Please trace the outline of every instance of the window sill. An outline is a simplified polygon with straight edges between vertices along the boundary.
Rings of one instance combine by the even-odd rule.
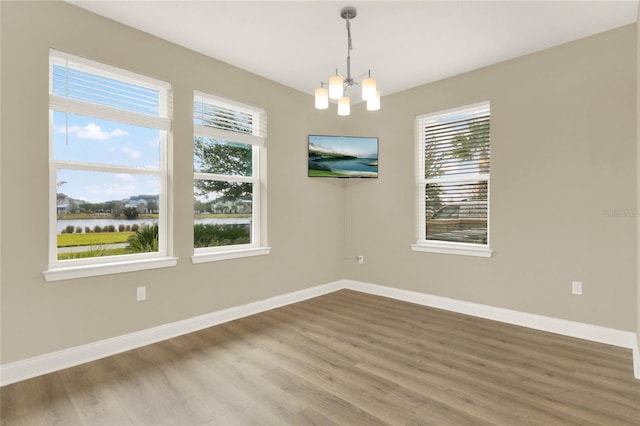
[[[51,268],[43,273],[47,282],[54,281],[64,280],[88,277],[106,275],[145,270],[172,267],[176,265],[178,258],[174,257],[163,257],[159,258],[115,262],[103,264],[82,265],[56,268]]]
[[[248,257],[264,255],[269,255],[272,247],[252,247],[250,248],[246,248],[225,250],[210,252],[197,253],[192,256],[192,263],[194,264],[225,260]]]
[[[440,243],[430,242],[419,242],[411,246],[413,251],[445,254],[464,255],[469,256],[484,257],[488,258],[492,257],[493,250],[486,246],[473,244],[457,243],[448,243],[444,242]]]

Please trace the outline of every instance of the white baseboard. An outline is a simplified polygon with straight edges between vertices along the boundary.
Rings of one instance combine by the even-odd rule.
[[[119,336],[27,359],[6,364],[0,366],[0,387],[13,383],[85,363],[164,340],[200,330],[226,322],[280,307],[336,291],[343,288],[343,281],[338,281],[270,298],[245,305],[222,310]]]
[[[636,342],[632,349],[633,351],[633,357],[634,375],[636,379],[640,379],[640,349],[637,339]]]
[[[350,280],[342,280],[247,304],[222,310],[128,334],[87,344],[3,365],[0,365],[0,387],[41,375],[71,367],[174,337],[200,330],[226,322],[280,307],[343,289],[348,289],[456,312],[555,333],[632,349],[635,377],[640,379],[640,355],[635,333],[564,320],[430,295],[422,293]]]
[[[640,379],[640,355],[636,333],[544,316],[458,300],[390,287],[350,280],[342,280],[344,288],[427,306],[484,318],[534,329],[626,348],[633,350],[633,356],[634,374],[635,378]]]

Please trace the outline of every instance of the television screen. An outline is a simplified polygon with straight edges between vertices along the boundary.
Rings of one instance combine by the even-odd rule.
[[[358,178],[378,178],[378,137],[337,136],[317,135],[309,135],[308,160],[308,177],[317,177]]]

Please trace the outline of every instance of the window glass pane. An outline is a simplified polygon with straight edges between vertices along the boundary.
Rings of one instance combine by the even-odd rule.
[[[194,180],[194,247],[199,248],[243,244],[248,244],[252,243],[251,229],[253,205],[252,196],[253,184],[247,183],[201,180]]]
[[[253,146],[249,144],[231,142],[200,136],[194,137],[194,171],[197,172],[219,174],[245,176],[252,176],[252,152]]]
[[[73,68],[60,65],[52,65],[52,93],[58,96],[81,101],[154,116],[160,116],[161,99],[159,90],[146,87]]]
[[[488,174],[490,169],[490,118],[488,111],[483,115],[478,116],[473,113],[457,114],[436,119],[425,125],[425,141],[425,178],[429,179],[456,176],[467,176],[472,177],[478,174]]]
[[[57,221],[57,246],[58,260],[119,255],[147,252],[158,252],[158,238],[159,194],[160,180],[158,176],[112,173],[59,169],[57,173],[57,191],[56,195]]]
[[[487,207],[488,181],[469,181],[465,182],[434,184],[426,184],[426,239],[431,240],[483,244],[487,244]]]
[[[55,160],[103,164],[152,169],[158,169],[160,165],[160,143],[161,130],[127,124],[62,112],[53,111],[53,152]]]

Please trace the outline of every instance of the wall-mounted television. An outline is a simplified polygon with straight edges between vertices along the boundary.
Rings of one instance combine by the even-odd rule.
[[[378,178],[378,137],[309,135],[308,140],[308,177],[360,178]]]

